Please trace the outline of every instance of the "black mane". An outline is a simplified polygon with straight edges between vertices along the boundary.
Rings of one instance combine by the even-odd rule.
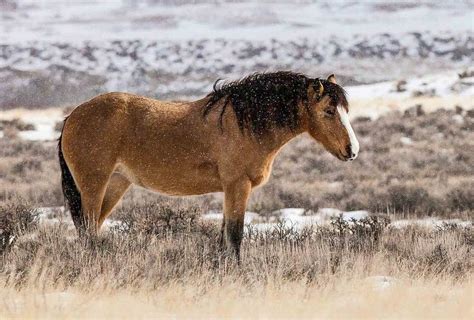
[[[299,126],[300,119],[298,107],[301,102],[309,113],[308,102],[308,89],[310,85],[315,86],[315,91],[319,87],[318,80],[324,85],[323,96],[329,96],[333,104],[347,106],[347,101],[344,90],[339,86],[326,80],[312,79],[303,74],[284,71],[270,73],[257,73],[233,82],[225,83],[218,88],[218,79],[215,84],[213,92],[208,95],[209,100],[204,106],[204,116],[206,116],[221,99],[225,99],[220,116],[220,124],[222,129],[222,118],[227,107],[230,102],[235,113],[239,127],[242,132],[246,129],[257,135],[261,135],[276,127],[285,127],[294,130]]]

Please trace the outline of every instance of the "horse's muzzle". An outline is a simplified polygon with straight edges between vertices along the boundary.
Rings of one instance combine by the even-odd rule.
[[[345,161],[352,161],[356,159],[358,155],[358,153],[354,152],[351,145],[349,144],[346,148],[346,155],[343,157],[345,157]]]

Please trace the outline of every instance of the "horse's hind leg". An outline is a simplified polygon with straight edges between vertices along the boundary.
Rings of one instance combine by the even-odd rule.
[[[100,218],[102,204],[110,175],[102,174],[97,174],[90,178],[88,182],[84,187],[80,187],[83,217],[87,232],[93,235],[97,235],[99,228],[99,216]]]
[[[110,214],[116,205],[120,200],[128,189],[131,184],[131,182],[120,173],[114,173],[111,177],[107,186],[106,192],[102,203],[100,215],[98,222],[98,227],[100,228],[104,221]]]

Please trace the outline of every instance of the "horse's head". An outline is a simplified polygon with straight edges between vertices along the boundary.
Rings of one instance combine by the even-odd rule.
[[[344,91],[336,82],[335,75],[330,75],[327,80],[314,79],[308,88],[308,107],[311,109],[308,126],[308,131],[311,136],[325,147],[328,151],[339,159],[344,161],[353,160],[357,157],[359,150],[359,144],[354,132],[349,121],[348,112],[348,103],[346,99]]]

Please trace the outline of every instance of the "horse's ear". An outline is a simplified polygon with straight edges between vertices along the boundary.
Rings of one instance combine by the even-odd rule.
[[[335,75],[333,74],[332,74],[327,78],[327,82],[328,81],[332,83],[337,84]]]
[[[317,100],[320,100],[322,96],[324,91],[324,87],[320,80],[318,79],[313,83],[315,84],[310,85],[308,89],[308,97],[310,97]]]
[[[324,87],[320,80],[318,79],[317,83],[318,89],[317,88],[319,98],[321,98],[323,96],[324,88]]]

